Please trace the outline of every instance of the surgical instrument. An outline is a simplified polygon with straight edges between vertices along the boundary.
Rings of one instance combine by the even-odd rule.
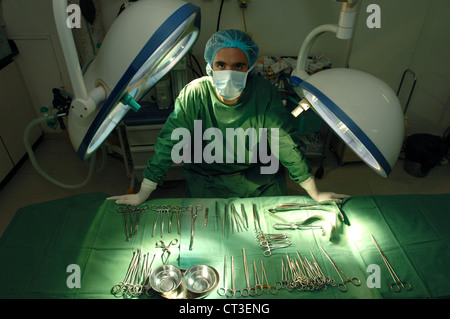
[[[160,215],[161,210],[161,206],[159,205],[154,205],[152,206],[152,210],[154,210],[156,212],[155,217],[153,228],[152,237],[156,236],[155,235],[156,228],[157,226],[157,222]]]
[[[223,287],[220,287],[217,291],[220,296],[226,296],[227,290],[227,254],[225,254],[224,259],[224,266],[223,277],[224,275],[223,283]]]
[[[192,205],[191,208],[191,236],[190,241],[189,250],[192,250],[193,248],[194,238],[195,226],[195,222],[198,214],[198,210],[202,210],[201,205],[197,205],[194,212]]]
[[[391,265],[390,264],[386,257],[381,250],[378,244],[372,234],[370,235],[376,246],[392,277],[394,281],[390,286],[391,290],[395,292],[400,292],[402,286],[405,290],[409,291],[413,289],[410,283],[406,281],[402,281],[398,276]]]
[[[219,202],[215,201],[215,230],[218,229],[219,229],[219,216],[218,207],[218,203]]]
[[[250,295],[251,289],[249,281],[248,267],[247,262],[245,251],[245,247],[241,250],[243,251],[243,255],[244,271],[247,287],[247,288],[241,290],[241,296],[243,297],[247,297]],[[245,292],[247,293],[244,293]]]
[[[232,255],[231,258],[231,270],[232,284],[232,288],[227,288],[226,296],[229,297],[234,297],[234,296],[238,297],[242,294],[241,293],[240,290],[236,290],[235,287],[235,282],[234,263],[234,259]],[[237,296],[237,294],[239,291],[239,295]]]
[[[239,214],[236,209],[233,203],[231,203],[230,206],[231,212],[233,215],[236,225],[237,232],[239,232],[239,229],[243,230],[243,228],[246,228],[244,224],[244,222]]]
[[[258,272],[256,264],[256,263],[253,259],[254,276],[255,280],[254,293],[256,295],[261,295],[263,292],[263,286],[260,279],[259,278]]]
[[[135,268],[136,262],[137,264],[138,255],[139,251],[133,254],[133,257],[129,265],[128,269],[124,278],[123,281],[120,282],[112,287],[111,292],[112,294],[117,295],[123,295],[125,296],[130,290],[131,282],[131,278]]]
[[[225,233],[226,220],[227,212],[227,206],[225,203],[224,209],[224,213],[222,223],[222,239],[224,239]]]
[[[270,209],[269,208],[269,212],[279,212],[295,210],[302,210],[304,209],[311,210],[317,209],[335,213],[343,223],[345,219],[343,214],[338,205],[333,201],[324,201],[319,203],[315,202],[309,203],[286,203],[280,204]],[[328,206],[331,205],[332,207]]]
[[[256,235],[256,239],[259,240],[259,247],[263,249],[264,250],[263,254],[266,258],[267,257],[271,256],[272,252],[272,250],[289,247],[293,243],[289,240],[289,236],[285,234],[268,234],[261,231],[257,231]]]
[[[339,276],[342,282],[338,284],[338,289],[343,292],[347,292],[347,288],[346,283],[351,283],[355,285],[356,286],[360,286],[361,282],[358,278],[354,277],[350,279],[335,263],[322,247],[320,247],[323,252],[329,260],[335,269]],[[343,276],[342,278],[341,273],[346,279],[344,282]]]
[[[287,283],[287,277],[286,268],[285,264],[284,259],[285,258],[281,257],[281,280],[276,282],[275,284],[279,290],[285,287]],[[255,269],[255,265],[254,263],[254,267]]]
[[[262,278],[265,279],[266,283],[267,284],[263,285],[263,292],[265,287],[266,289],[267,287],[267,291],[268,291],[272,294],[276,294],[278,291],[278,287],[277,289],[276,285],[270,285],[269,283],[265,269],[263,260],[261,260]]]
[[[124,280],[113,286],[110,292],[116,296],[123,296],[124,298],[137,297],[144,293],[149,296],[150,287],[149,284],[149,278],[151,271],[151,269],[155,256],[154,254],[151,263],[149,253],[143,255],[141,249],[138,249],[134,254],[127,271]]]
[[[257,210],[253,202],[252,204],[253,216],[255,231],[257,232],[261,230],[261,227],[259,218]]]
[[[277,223],[273,225],[273,228],[277,230],[294,230],[301,229],[299,230],[308,229],[322,229],[323,227],[319,225],[304,225],[300,223],[291,223],[287,224],[283,223]]]
[[[207,206],[205,209],[204,225],[205,229],[206,228],[208,220],[208,217],[209,209]]]
[[[319,276],[323,281],[323,283],[327,285],[336,286],[336,283],[334,279],[325,275],[319,265],[313,253],[310,250],[311,255],[313,259],[313,264]],[[298,250],[297,253],[298,255]]]
[[[245,225],[247,225],[244,227],[248,229],[248,218],[247,214],[245,210],[245,205],[241,203],[241,213],[245,221]]]
[[[141,216],[143,213],[149,207],[145,204],[141,206],[136,206],[128,205],[124,207],[119,207],[118,212],[123,214],[125,229],[127,242],[131,238],[137,233]]]
[[[156,243],[156,247],[159,248],[161,248],[163,250],[161,255],[161,259],[163,264],[167,264],[170,256],[171,255],[170,246],[174,246],[178,243],[178,239],[173,239],[172,242],[171,240],[167,246],[164,242],[164,241],[161,240]],[[167,256],[164,258],[165,254]]]

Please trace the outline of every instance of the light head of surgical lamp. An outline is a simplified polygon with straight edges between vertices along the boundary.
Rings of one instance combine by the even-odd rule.
[[[363,161],[379,175],[386,177],[390,174],[400,152],[403,141],[404,131],[404,119],[400,103],[393,90],[385,83],[379,79],[362,71],[346,68],[342,68],[323,70],[311,75],[305,72],[306,58],[314,40],[324,32],[334,32],[339,39],[351,39],[356,13],[354,4],[344,3],[338,25],[325,25],[317,27],[307,37],[301,47],[296,68],[292,73],[291,82],[296,92],[302,99],[297,109],[292,112],[296,116],[310,107],[318,114],[335,134]]]
[[[54,16],[66,63],[72,84],[74,96],[68,116],[68,132],[73,145],[79,156],[84,160],[89,159],[130,109],[137,111],[140,107],[138,103],[143,96],[187,54],[198,38],[200,30],[200,8],[180,0],[141,0],[131,5],[118,16],[106,34],[98,54],[90,64],[86,72],[82,74],[71,30],[67,25],[67,1],[53,0]]]

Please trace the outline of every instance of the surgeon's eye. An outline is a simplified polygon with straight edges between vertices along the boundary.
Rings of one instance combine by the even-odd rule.
[[[247,71],[247,64],[245,63],[236,63],[233,65],[233,69],[237,71]]]
[[[219,61],[218,62],[214,62],[216,63],[214,64],[216,69],[219,70],[224,70],[226,67],[226,63]]]

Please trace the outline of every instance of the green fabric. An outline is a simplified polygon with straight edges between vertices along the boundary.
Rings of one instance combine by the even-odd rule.
[[[155,255],[155,267],[161,264],[161,249],[154,246],[161,238],[166,244],[173,239],[180,239],[179,248],[173,249],[168,263],[184,268],[203,263],[216,267],[221,277],[219,287],[222,286],[224,254],[228,256],[228,287],[231,287],[230,256],[234,257],[237,289],[245,288],[242,248],[245,249],[249,267],[250,285],[254,284],[253,260],[261,273],[260,261],[263,260],[269,281],[272,285],[281,278],[281,256],[296,257],[296,250],[304,258],[310,259],[310,250],[314,255],[324,273],[339,282],[339,278],[331,264],[319,248],[323,247],[335,262],[348,276],[361,279],[361,286],[348,285],[348,292],[342,293],[334,286],[322,291],[305,292],[280,290],[275,296],[268,293],[245,300],[265,298],[323,299],[376,298],[450,298],[450,285],[445,277],[450,260],[449,229],[450,224],[449,213],[450,194],[351,197],[342,204],[341,209],[346,218],[347,224],[339,224],[337,235],[330,241],[318,230],[286,230],[294,246],[273,251],[273,256],[265,257],[255,238],[252,209],[252,202],[256,205],[263,231],[269,233],[281,233],[272,227],[279,217],[292,222],[303,219],[305,215],[313,213],[303,211],[277,213],[275,218],[268,214],[268,209],[282,203],[305,203],[311,199],[299,196],[219,199],[196,198],[176,199],[157,199],[146,202],[149,208],[142,216],[137,234],[126,242],[123,217],[114,201],[106,201],[107,194],[94,193],[69,197],[25,207],[19,210],[0,239],[0,298],[117,298],[109,292],[113,286],[123,280],[134,252],[138,249]],[[191,224],[191,216],[189,211],[182,213],[181,236],[177,234],[175,219],[172,232],[168,233],[166,219],[163,239],[158,225],[155,236],[152,236],[155,214],[151,207],[162,204],[198,207],[198,216],[195,225],[193,249],[189,251]],[[248,217],[248,230],[222,235],[222,219],[216,223],[215,201],[218,205],[218,215],[222,218],[225,204],[233,203],[239,213],[243,204]],[[389,287],[392,279],[369,234],[374,236],[386,256],[400,278],[409,282],[413,287],[412,291],[392,292]],[[70,274],[66,271],[69,264],[78,264],[81,270],[81,288],[68,288],[66,282]],[[366,268],[372,264],[379,265],[381,274],[381,288],[368,288],[367,281],[370,275]],[[203,227],[206,206],[209,210],[207,226]],[[205,298],[223,298],[214,291]],[[142,296],[138,298],[163,298],[155,293],[152,297]]]
[[[155,154],[148,162],[147,167],[144,171],[144,177],[161,184],[172,163],[171,149],[180,142],[181,138],[172,140],[172,133],[175,129],[186,128],[190,133],[191,139],[195,140],[194,120],[201,120],[202,131],[200,137],[202,144],[200,152],[204,151],[206,146],[215,142],[202,139],[204,130],[215,128],[219,130],[223,138],[218,144],[223,145],[222,164],[218,159],[211,163],[202,162],[198,163],[194,156],[199,154],[198,150],[191,149],[191,163],[185,163],[184,168],[189,196],[207,198],[252,197],[268,195],[285,195],[285,186],[280,186],[281,180],[277,174],[269,174],[259,177],[255,175],[262,175],[259,168],[269,166],[271,162],[255,164],[250,162],[250,154],[252,149],[247,141],[245,148],[245,163],[239,160],[235,150],[233,159],[227,161],[225,142],[229,142],[226,138],[226,130],[240,128],[245,132],[249,129],[255,129],[259,140],[261,137],[259,129],[263,128],[267,129],[267,139],[270,144],[272,139],[271,129],[279,129],[279,164],[278,170],[283,170],[282,165],[286,167],[291,178],[298,183],[303,181],[311,176],[311,169],[304,156],[299,150],[299,137],[298,133],[293,125],[294,119],[282,104],[280,95],[276,89],[271,83],[257,76],[250,76],[244,93],[237,103],[230,105],[226,105],[219,100],[209,77],[204,77],[193,81],[182,90],[176,101],[174,110],[169,117],[160,133],[154,148]],[[270,192],[267,194],[260,189],[279,188],[279,193]],[[258,143],[257,150],[252,153],[260,159],[261,143]],[[209,190],[218,184],[222,185],[222,189]],[[197,184],[197,180],[200,176],[202,180],[200,188]],[[270,148],[264,155],[270,155]]]

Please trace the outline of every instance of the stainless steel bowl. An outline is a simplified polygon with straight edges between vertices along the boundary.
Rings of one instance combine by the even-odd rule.
[[[214,271],[212,267],[205,265],[196,265],[189,268],[184,274],[183,281],[187,289],[192,292],[199,294],[209,291],[213,287],[215,286],[218,281],[218,277],[216,272]]]
[[[179,286],[181,282],[182,278],[182,274],[179,268],[172,265],[161,265],[154,269],[151,274],[150,281],[152,288],[157,291],[161,293],[165,293],[170,292],[176,290]]]

